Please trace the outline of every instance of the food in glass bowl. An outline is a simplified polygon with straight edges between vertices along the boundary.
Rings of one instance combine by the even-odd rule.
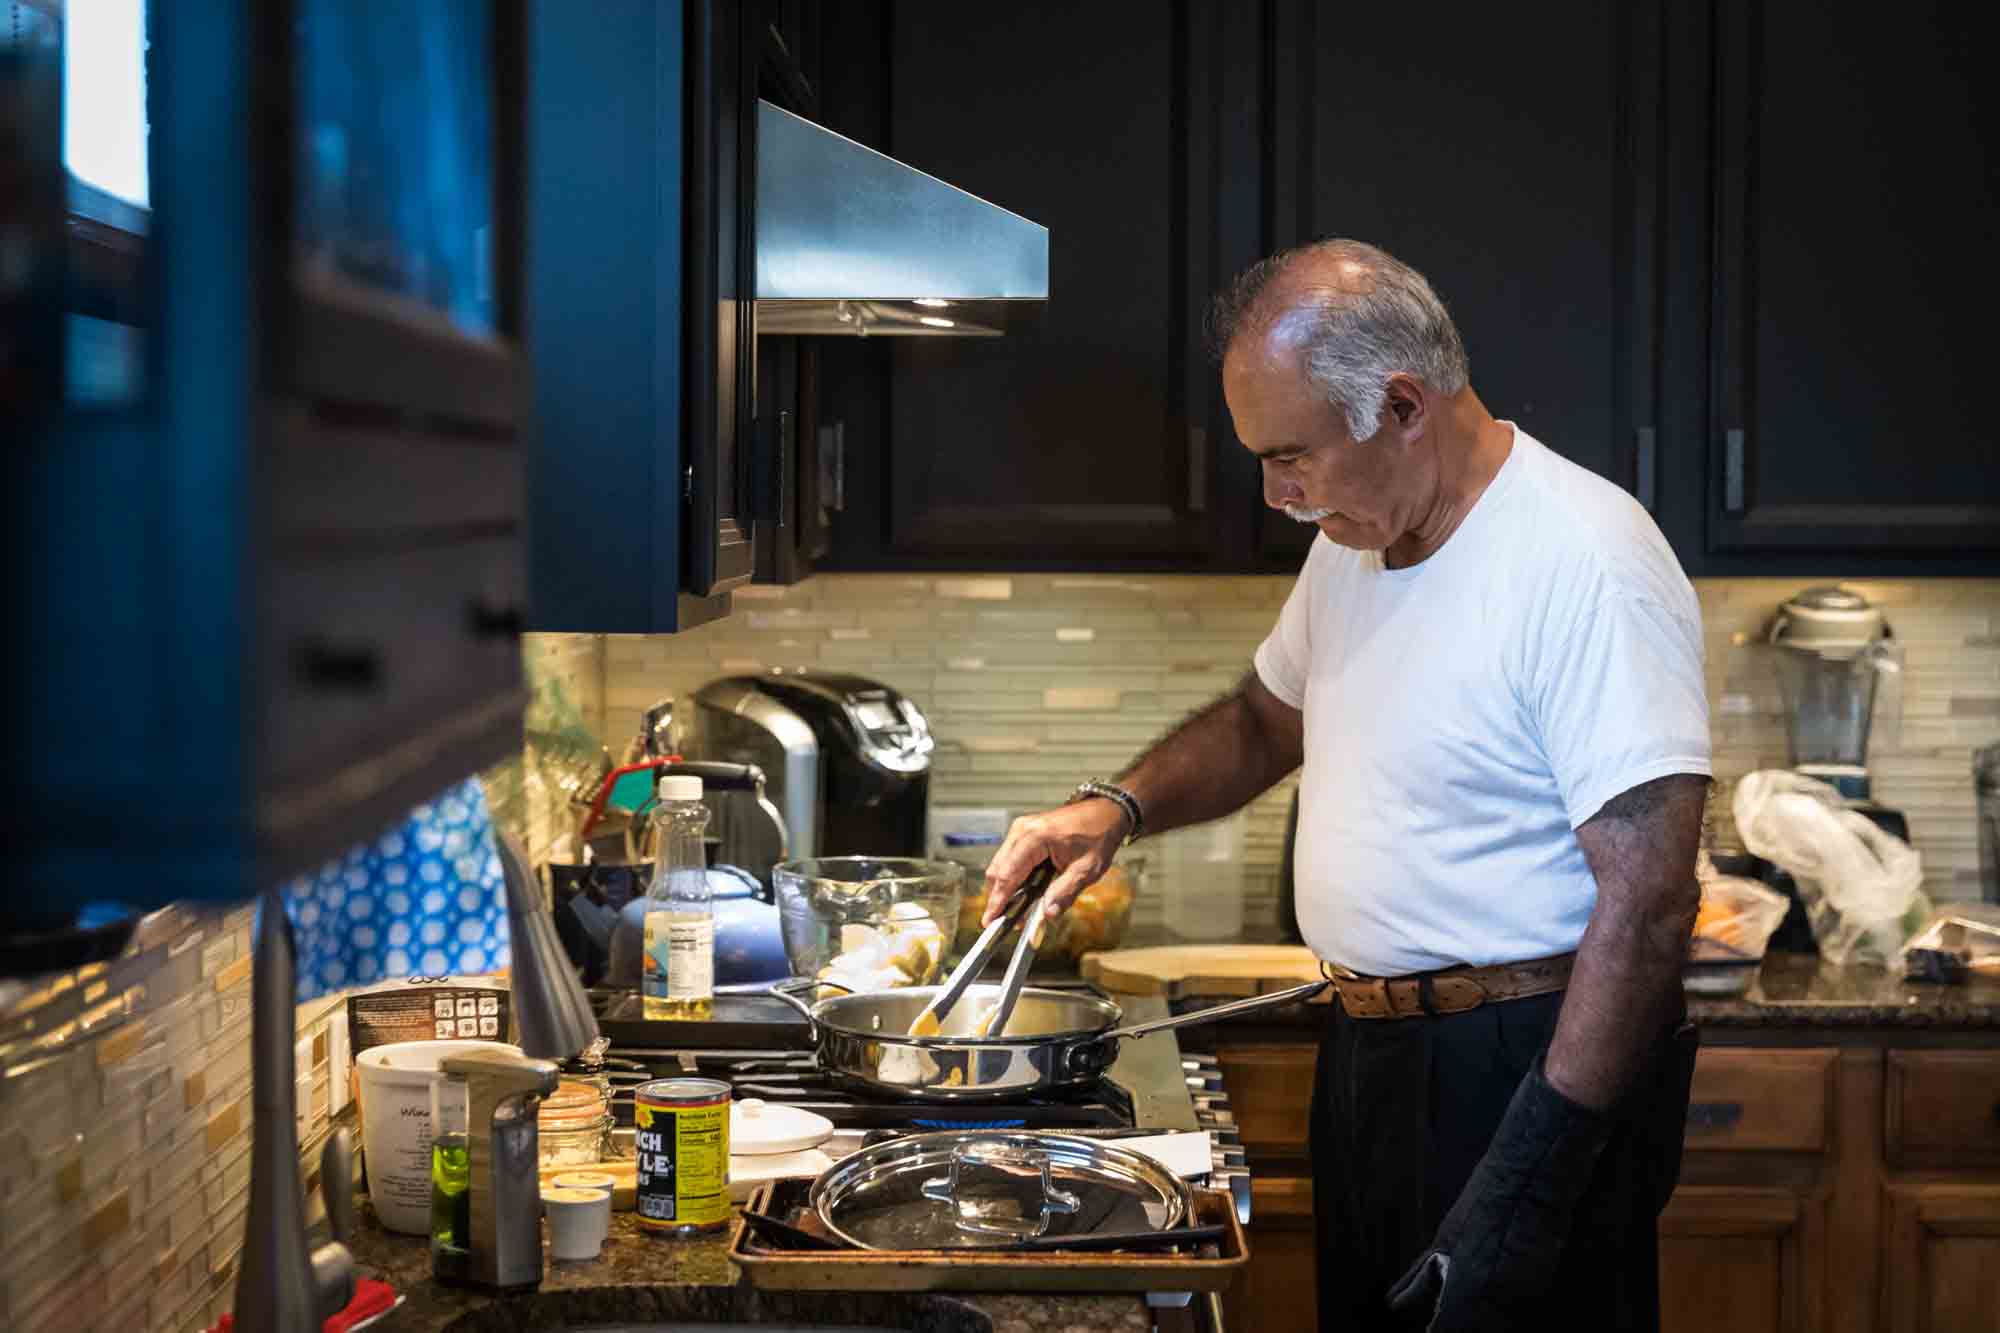
[[[793,976],[814,977],[862,992],[938,982],[948,943],[946,929],[956,921],[964,869],[952,863],[909,858],[833,857],[781,863],[773,871],[783,942]]]
[[[851,924],[841,927],[838,952],[814,974],[821,980],[835,983],[850,991],[860,992],[927,984],[938,980],[945,942],[942,930],[918,904],[905,902],[892,907],[890,919],[877,926]]]
[[[1142,856],[1122,856],[1104,875],[1080,892],[1066,913],[1057,918],[1037,954],[1038,958],[1078,961],[1084,953],[1117,947],[1128,929],[1136,893],[1144,874],[1145,861]],[[960,903],[957,928],[946,961],[955,963],[969,951],[981,932],[986,893],[983,877],[968,877]],[[1019,928],[1008,931],[996,951],[1004,958],[1019,936]]]
[[[1079,960],[1085,953],[1113,948],[1121,941],[1129,925],[1142,863],[1135,858],[1112,865],[1103,876],[1082,891],[1058,923],[1062,928],[1060,938],[1048,947],[1073,960]]]

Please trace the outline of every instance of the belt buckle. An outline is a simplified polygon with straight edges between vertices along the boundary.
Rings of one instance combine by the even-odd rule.
[[[1356,972],[1339,964],[1323,959],[1318,961],[1322,977],[1330,982],[1349,981],[1357,982],[1371,980]]]

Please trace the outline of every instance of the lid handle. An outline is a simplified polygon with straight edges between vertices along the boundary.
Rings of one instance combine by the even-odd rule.
[[[948,1176],[926,1180],[921,1187],[923,1197],[952,1206],[956,1228],[966,1232],[1017,1239],[1044,1236],[1054,1213],[1076,1214],[1080,1205],[1079,1197],[1054,1185],[1051,1159],[1045,1151],[968,1143],[960,1145],[952,1151]],[[966,1163],[1003,1170],[1038,1169],[1041,1194],[1040,1208],[1033,1220],[981,1217],[979,1202],[960,1198],[961,1173]]]

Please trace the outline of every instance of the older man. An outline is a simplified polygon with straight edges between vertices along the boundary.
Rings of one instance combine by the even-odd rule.
[[[1658,529],[1631,498],[1488,412],[1469,384],[1466,356],[1449,314],[1422,276],[1373,246],[1337,239],[1278,255],[1248,270],[1218,302],[1214,328],[1235,432],[1263,467],[1265,502],[1320,531],[1289,599],[1241,685],[1164,737],[1113,783],[1085,783],[1065,807],[1017,820],[989,872],[988,920],[1042,858],[1060,867],[1046,910],[1055,915],[1109,864],[1122,840],[1228,814],[1303,764],[1296,867],[1299,925],[1339,988],[1320,1049],[1311,1121],[1323,1328],[1471,1328],[1657,1328],[1656,1218],[1675,1182],[1695,1044],[1678,983],[1698,898],[1693,868],[1710,761],[1697,599]]]

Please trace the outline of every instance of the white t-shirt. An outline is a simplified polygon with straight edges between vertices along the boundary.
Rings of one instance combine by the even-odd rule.
[[[1576,948],[1596,899],[1596,885],[1574,832],[1609,799],[1655,777],[1712,773],[1698,600],[1657,526],[1626,492],[1555,454],[1516,428],[1509,458],[1464,521],[1439,550],[1414,567],[1387,570],[1379,553],[1345,549],[1319,536],[1274,629],[1255,654],[1255,670],[1275,696],[1304,713],[1304,757],[1295,858],[1297,915],[1307,943],[1321,956],[1370,976],[1540,958]]]

